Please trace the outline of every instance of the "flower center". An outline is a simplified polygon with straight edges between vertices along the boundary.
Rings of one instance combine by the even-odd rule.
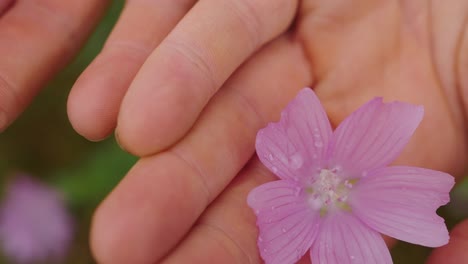
[[[336,169],[321,169],[321,170],[317,178],[305,189],[308,194],[308,201],[312,208],[320,210],[320,216],[325,216],[330,210],[339,209],[348,211],[352,210],[347,201],[349,193],[353,186],[357,181],[357,179],[344,180],[342,177],[338,176]]]

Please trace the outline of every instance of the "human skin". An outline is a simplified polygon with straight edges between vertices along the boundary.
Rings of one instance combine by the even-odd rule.
[[[78,133],[94,141],[104,138],[116,129],[120,144],[128,151],[142,157],[134,167],[97,210],[93,222],[91,243],[94,254],[99,263],[260,263],[256,245],[255,217],[246,204],[246,195],[254,187],[275,178],[253,157],[255,133],[269,122],[278,120],[280,111],[303,86],[311,86],[317,92],[334,126],[365,102],[375,96],[425,105],[425,118],[412,139],[396,163],[446,171],[460,177],[466,169],[468,142],[466,123],[468,96],[468,3],[462,0],[438,1],[335,1],[214,1],[129,0],[120,19],[102,52],[76,82],[69,99],[68,110],[71,121]],[[37,85],[64,62],[38,48],[36,52],[49,59],[35,64],[21,67],[0,62],[0,75],[11,85],[0,84],[0,91],[13,90],[19,104],[7,98],[0,100],[1,108],[11,122],[38,89]],[[462,223],[453,231],[450,245],[434,251],[428,263],[460,263],[467,259],[468,233],[467,223]],[[49,0],[51,6],[72,12],[71,4]],[[15,6],[0,19],[0,34],[9,33],[1,27],[6,17],[19,8]],[[92,24],[76,31],[75,35],[84,37]],[[100,13],[87,10],[88,20],[95,21]],[[0,55],[8,48],[3,37],[0,41]],[[35,82],[23,76],[22,70],[37,77]],[[43,44],[46,40],[36,39],[51,50],[54,42]],[[60,52],[69,55],[77,49],[71,48]]]

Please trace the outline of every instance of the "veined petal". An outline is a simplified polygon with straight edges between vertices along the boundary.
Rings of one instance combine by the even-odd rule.
[[[376,98],[366,104],[353,113],[340,124],[334,133],[330,148],[331,165],[342,167],[347,172],[348,176],[354,178],[359,177],[366,171],[386,166],[396,159],[407,143],[421,121],[423,116],[423,107],[400,102],[383,103],[381,98]]]
[[[353,211],[362,221],[381,233],[412,243],[430,247],[438,247],[448,243],[449,235],[443,219],[436,214],[436,209],[450,200],[449,193],[454,184],[454,178],[446,173],[432,170],[413,167],[398,166],[379,169],[370,172],[368,177],[361,179],[354,187],[352,195],[349,200]]]
[[[312,175],[312,171],[321,165],[323,159],[327,152],[327,148],[332,134],[332,130],[326,114],[315,93],[310,88],[305,88],[300,91],[295,99],[285,108],[278,123],[272,123],[258,132],[256,140],[256,147],[257,153],[262,163],[278,176],[282,179],[296,179],[304,175]]]
[[[311,257],[312,263],[329,264],[346,264],[350,263],[369,264],[391,264],[392,260],[388,249],[381,236],[350,213],[340,213],[335,215],[332,215],[323,221],[320,232],[313,245],[311,251]]]
[[[320,219],[319,213],[312,210],[307,204],[304,194],[295,182],[284,180],[265,183],[251,191],[248,197],[248,205],[253,208],[257,216],[257,225],[259,229],[258,245],[260,253],[266,264],[292,264],[297,262],[310,248],[315,238],[320,223]]]

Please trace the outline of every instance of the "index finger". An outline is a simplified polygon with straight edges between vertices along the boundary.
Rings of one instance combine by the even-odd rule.
[[[130,152],[142,156],[156,153],[168,147],[183,136],[192,125],[206,104],[239,65],[264,44],[287,29],[294,17],[298,1],[285,0],[257,1],[246,0],[234,1],[207,0],[198,2],[146,61],[132,83],[122,103],[117,128],[120,143]]]
[[[96,0],[74,1],[50,0],[32,1],[18,0],[0,19],[0,132],[18,116],[46,82],[62,67],[67,63],[78,50],[104,10],[107,1]]]

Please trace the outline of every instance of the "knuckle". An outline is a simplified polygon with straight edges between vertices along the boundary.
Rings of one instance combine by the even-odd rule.
[[[263,35],[263,25],[261,15],[261,6],[252,1],[246,0],[248,1],[228,1],[231,12],[238,18],[239,24],[243,27],[243,31],[245,31],[248,36],[248,39],[251,43],[251,47],[254,49],[260,45],[265,38]]]
[[[211,237],[221,246],[222,246],[231,257],[230,258],[234,260],[237,260],[236,263],[249,264],[254,263],[253,259],[242,246],[240,242],[231,234],[218,225],[208,221],[201,221],[196,225],[200,229],[204,229],[207,233],[211,234]]]
[[[173,55],[173,61],[178,67],[178,73],[184,72],[184,67],[187,72],[191,72],[195,70],[197,74],[195,75],[191,74],[188,76],[199,76],[203,78],[206,82],[209,89],[210,93],[214,93],[221,84],[222,84],[223,80],[216,78],[218,75],[214,69],[215,65],[209,58],[210,56],[202,51],[203,50],[199,48],[195,45],[192,45],[182,40],[178,40],[173,38],[166,39],[166,43],[170,48]]]
[[[176,148],[172,148],[168,150],[168,153],[172,154],[176,159],[180,161],[181,164],[186,166],[191,169],[199,186],[199,189],[203,192],[204,198],[204,204],[210,204],[213,199],[214,199],[215,195],[212,190],[213,189],[209,182],[209,176],[207,172],[203,168],[203,167],[192,158],[190,158],[188,153]]]
[[[280,0],[264,1],[258,0],[254,1],[250,0],[244,0],[242,1],[228,1],[229,9],[236,15],[244,29],[244,30],[248,35],[253,47],[257,47],[261,45],[266,41],[278,34],[287,29],[291,23],[298,8],[298,0]]]

